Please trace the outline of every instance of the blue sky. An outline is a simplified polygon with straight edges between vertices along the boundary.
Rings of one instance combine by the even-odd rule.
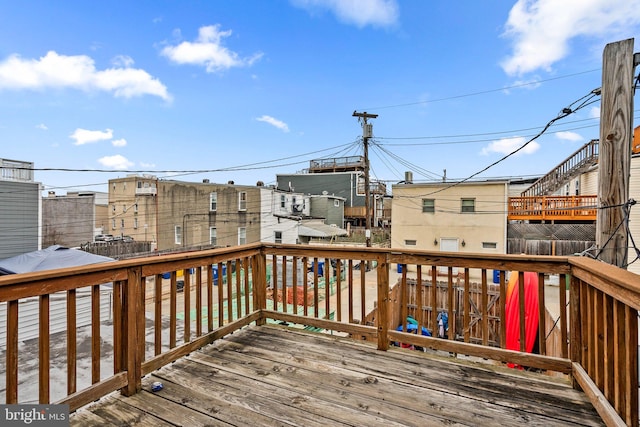
[[[533,137],[563,109],[601,85],[602,52],[606,44],[640,35],[640,0],[423,1],[419,0],[272,0],[59,2],[26,0],[22,2],[3,2],[0,14],[0,158],[35,162],[36,173],[34,178],[59,194],[76,190],[107,190],[106,181],[137,171],[177,179],[254,185],[258,181],[273,184],[278,173],[291,173],[307,168],[310,159],[360,155],[362,130],[353,111],[375,113],[370,157],[373,177],[391,183],[403,180],[405,170],[412,170],[415,181],[439,179],[463,179],[492,164]],[[599,102],[594,102],[558,122],[535,142],[477,177],[526,177],[545,173],[586,142],[599,136]]]

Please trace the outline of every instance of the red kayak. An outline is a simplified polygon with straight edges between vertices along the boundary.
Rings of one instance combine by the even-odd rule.
[[[534,272],[524,272],[525,337],[525,351],[531,353],[533,351],[537,336],[539,319],[538,308],[539,310],[538,289],[538,275]],[[518,272],[512,272],[507,285],[506,300],[506,348],[512,350],[520,351],[520,322]]]

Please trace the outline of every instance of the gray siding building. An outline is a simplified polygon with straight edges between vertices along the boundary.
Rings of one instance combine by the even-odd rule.
[[[8,258],[25,253],[41,249],[40,225],[41,199],[41,184],[33,180],[33,163],[4,159],[0,159],[0,259]]]

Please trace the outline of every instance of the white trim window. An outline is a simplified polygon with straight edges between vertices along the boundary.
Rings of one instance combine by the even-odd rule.
[[[217,211],[217,192],[211,192],[210,195],[210,211],[214,212]]]
[[[282,243],[282,238],[283,234],[282,231],[275,231],[274,235],[274,239],[275,243]]]
[[[246,244],[246,227],[239,227],[238,230],[238,245],[242,245]]]
[[[216,246],[217,244],[217,231],[216,227],[210,227],[210,244]]]
[[[247,209],[247,191],[243,191],[238,193],[238,210],[241,211],[246,211]]]
[[[174,227],[174,243],[177,244],[182,244],[182,227],[178,225],[177,225],[175,226]]]

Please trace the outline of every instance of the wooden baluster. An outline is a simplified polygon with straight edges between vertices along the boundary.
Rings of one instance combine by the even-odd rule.
[[[292,299],[293,313],[299,316],[298,291],[298,257],[293,257],[292,260]]]
[[[500,295],[499,300],[500,326],[500,346],[502,349],[506,348],[506,296],[506,271],[500,271],[499,276]]]
[[[541,355],[546,355],[546,327],[545,322],[546,318],[545,289],[544,277],[544,273],[538,273],[538,327],[539,349]]]
[[[162,274],[156,274],[154,277],[154,283],[155,287],[154,296],[154,353],[157,357],[162,351],[162,286]]]
[[[199,267],[195,267],[196,279],[195,287],[196,295],[196,336],[202,336],[202,313],[203,309],[202,298],[202,267],[198,266]]]
[[[47,294],[39,296],[39,350],[38,354],[39,360],[39,404],[50,404],[50,296]]]
[[[100,381],[100,347],[101,343],[100,324],[100,285],[93,285],[91,288],[91,368],[92,385]]]
[[[7,302],[7,338],[6,361],[6,404],[18,404],[18,300],[12,300]]]
[[[170,348],[176,347],[177,341],[177,283],[176,272],[172,271],[170,274],[170,336],[169,344]]]
[[[76,392],[77,382],[76,372],[77,366],[77,329],[76,304],[76,289],[67,290],[66,299],[66,317],[67,325],[66,336],[67,340],[66,344],[67,350],[67,396]],[[122,312],[118,311],[121,307],[121,282],[114,282],[114,311],[113,315],[114,321],[113,325],[114,335],[114,373],[121,372],[122,366],[121,362],[122,360],[121,348],[119,347],[121,336],[121,326]],[[121,370],[115,371],[119,368]]]
[[[341,279],[343,265],[341,259],[337,259],[336,262],[336,305],[337,321],[340,322],[342,321],[342,299],[341,295],[342,291],[341,286],[342,288],[342,277]]]
[[[207,272],[206,292],[207,298],[207,328],[208,332],[213,331],[213,315],[214,311],[213,290],[213,264],[206,264]]]
[[[191,330],[191,279],[190,281],[191,274],[189,273],[190,269],[183,269],[183,277],[184,281],[183,288],[184,315],[184,343],[190,342]]]
[[[217,303],[218,311],[218,327],[222,327],[224,324],[224,287],[223,280],[224,276],[223,271],[223,263],[221,262],[217,264],[217,283],[218,299]],[[258,296],[259,294],[259,289],[255,295]]]

